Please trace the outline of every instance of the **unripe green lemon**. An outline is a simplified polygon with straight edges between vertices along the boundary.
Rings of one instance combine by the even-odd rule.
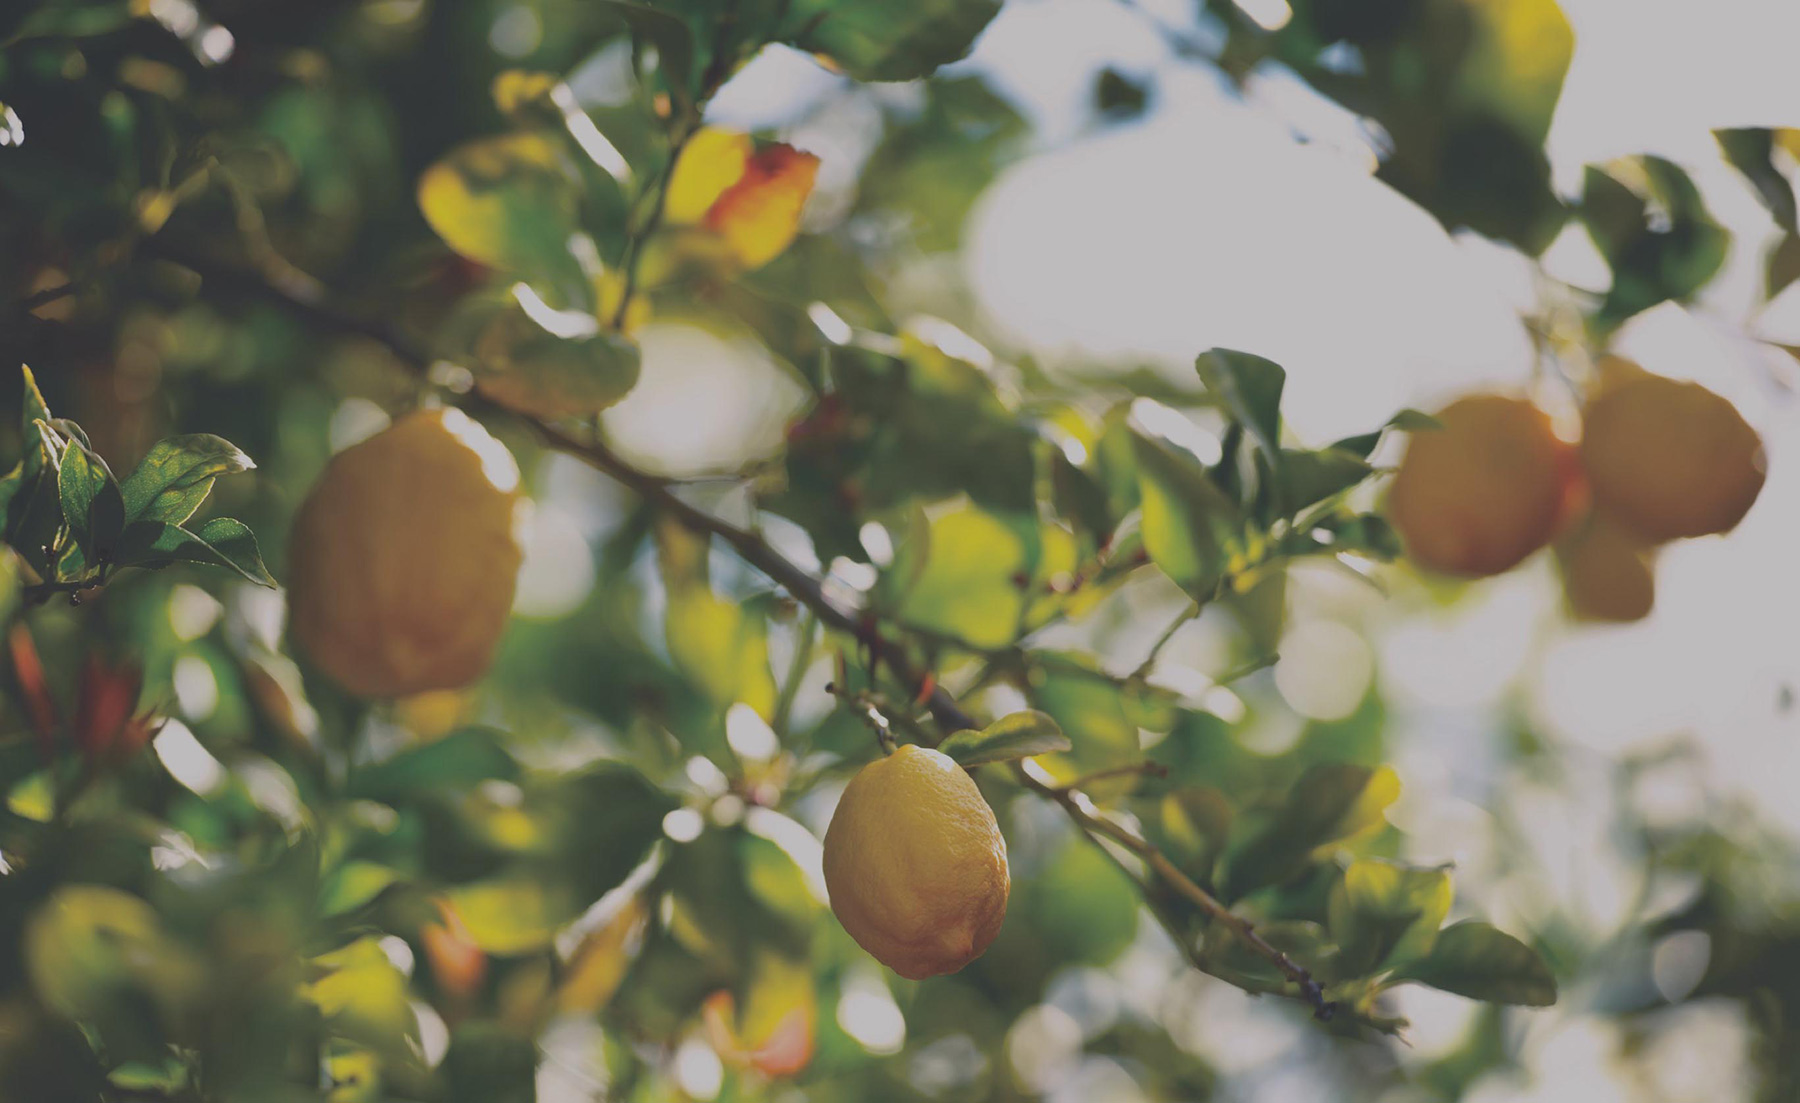
[[[1694,383],[1643,373],[1603,389],[1586,407],[1580,456],[1596,507],[1654,543],[1729,531],[1743,518],[1760,493],[1765,477],[1765,459],[1760,438],[1728,400]]]
[[[1436,415],[1443,428],[1414,433],[1391,486],[1387,508],[1411,558],[1422,567],[1451,575],[1479,577],[1503,573],[1549,542],[1563,516],[1575,473],[1572,447],[1556,436],[1545,413],[1527,400],[1495,394],[1475,394],[1456,400]]]
[[[514,534],[519,469],[504,447],[458,409],[418,411],[334,457],[296,514],[290,553],[289,607],[294,638],[315,665],[350,692],[366,697],[386,698],[467,685],[486,671],[510,612],[522,553]]]
[[[902,977],[916,979],[955,972],[985,951],[1001,928],[1010,888],[1005,844],[994,815],[971,778],[946,754],[914,745],[902,745],[894,754],[865,766],[848,784],[824,839],[823,868],[832,908],[843,926],[861,947]]]

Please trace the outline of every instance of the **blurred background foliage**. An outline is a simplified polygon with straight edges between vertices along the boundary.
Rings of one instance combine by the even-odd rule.
[[[1548,709],[1523,655],[1582,660],[1571,630],[1536,567],[1487,585],[1413,574],[1376,509],[1379,475],[1449,376],[1382,386],[1387,345],[1347,353],[1345,413],[1325,419],[1308,370],[1281,342],[1135,333],[1106,350],[1081,347],[1116,255],[1153,257],[1116,142],[1207,89],[1238,107],[1284,90],[1324,188],[1423,210],[1438,226],[1391,231],[1494,256],[1515,283],[1499,380],[1552,393],[1634,325],[1692,310],[1749,263],[1759,318],[1800,278],[1794,187],[1800,117],[1717,120],[1697,130],[1721,174],[1644,148],[1569,167],[1546,152],[1566,74],[1585,43],[1553,0],[1206,0],[1200,3],[919,0],[319,0],[20,0],[0,12],[0,365],[31,364],[42,399],[0,378],[0,456],[37,457],[32,418],[56,412],[121,476],[171,434],[216,434],[256,464],[224,467],[196,524],[237,517],[257,535],[262,559],[123,573],[77,604],[35,601],[32,555],[4,560],[8,636],[0,740],[0,1100],[1278,1100],[1793,1099],[1800,1090],[1800,902],[1792,805],[1794,649],[1754,667],[1755,712],[1654,712],[1674,694],[1742,696],[1692,669],[1578,686],[1573,711]],[[491,673],[476,686],[370,705],[342,694],[289,649],[281,593],[292,512],[333,453],[427,401],[467,402],[519,459],[532,503],[512,620]],[[979,723],[1036,708],[1070,743],[1023,771],[976,771],[1009,839],[1014,897],[998,942],[959,975],[908,983],[875,966],[829,917],[817,843],[848,775],[877,753],[871,718],[922,740],[947,735],[930,686],[949,688]],[[1052,318],[1041,341],[985,280],[1013,169],[1074,150],[1093,190],[1049,212],[1004,283]],[[1165,181],[1194,215],[1240,222],[1267,254],[1322,233],[1282,187],[1237,191],[1224,166]],[[1156,848],[1188,884],[1225,902],[1322,983],[1338,1014],[1315,1022],[1305,991],[1093,816]],[[1791,389],[1800,333],[1731,322],[1741,397]],[[1229,259],[1224,234],[1148,270],[1298,293],[1314,273]],[[1737,539],[1792,557],[1793,488],[1776,483]],[[1763,778],[1734,785],[1706,741],[1731,725],[1776,737],[1726,751]],[[1707,603],[1722,570],[1697,558],[1689,603]],[[673,501],[750,537],[711,540]],[[824,583],[768,576],[774,552]],[[1045,799],[1079,779],[1093,804]],[[1296,305],[1282,331],[1323,326]]]

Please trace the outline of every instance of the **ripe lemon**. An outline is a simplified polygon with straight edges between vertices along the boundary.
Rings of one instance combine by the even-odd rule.
[[[1437,414],[1442,429],[1421,431],[1411,438],[1389,492],[1388,511],[1414,561],[1426,568],[1448,574],[1477,577],[1503,573],[1546,544],[1556,531],[1576,474],[1572,448],[1554,434],[1546,414],[1528,400],[1495,394],[1477,394],[1458,399]]]
[[[1653,551],[1640,539],[1603,515],[1591,514],[1557,542],[1555,550],[1569,612],[1578,620],[1621,623],[1638,621],[1648,616],[1654,605],[1655,588]]]
[[[1728,400],[1696,384],[1645,373],[1604,388],[1586,407],[1580,455],[1596,506],[1645,538],[1655,542],[1726,532],[1738,523],[1756,499],[1766,478],[1761,440]]]
[[[294,637],[311,661],[346,689],[363,697],[386,698],[464,686],[484,673],[509,615],[522,554],[513,533],[519,471],[506,448],[459,410],[418,411],[334,457],[297,512],[291,546],[289,603]]]
[[[823,868],[833,910],[848,933],[870,954],[904,978],[917,979],[955,972],[985,951],[1003,922],[1010,886],[1005,845],[994,815],[970,777],[946,754],[914,745],[902,745],[894,754],[864,767],[847,786],[824,840]]]

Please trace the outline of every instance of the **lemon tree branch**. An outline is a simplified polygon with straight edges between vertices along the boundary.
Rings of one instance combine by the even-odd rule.
[[[813,612],[819,624],[860,641],[872,667],[885,663],[892,677],[916,697],[944,733],[984,726],[911,657],[872,611],[843,602],[829,591],[820,577],[792,562],[759,535],[692,504],[677,494],[677,483],[637,468],[598,439],[589,439],[477,393],[469,393],[462,403],[478,411],[512,418],[531,428],[545,445],[581,460],[640,496],[648,504],[694,532],[720,539],[743,559]],[[1201,912],[1275,966],[1288,983],[1275,993],[1307,1002],[1321,1021],[1331,1019],[1337,1009],[1308,970],[1262,938],[1251,921],[1235,913],[1180,870],[1165,854],[1137,832],[1100,812],[1079,788],[1057,787],[1030,764],[1015,762],[1011,772],[1020,785],[1058,804],[1084,834],[1104,838],[1139,858],[1157,876]],[[204,285],[229,294],[251,295],[269,301],[323,328],[368,337],[386,346],[398,360],[428,382],[438,361],[407,333],[385,322],[343,312],[320,295],[289,281],[280,284],[153,238],[153,253],[199,273]],[[1187,946],[1185,937],[1171,929],[1179,945]],[[1370,1026],[1392,1028],[1370,1019]]]

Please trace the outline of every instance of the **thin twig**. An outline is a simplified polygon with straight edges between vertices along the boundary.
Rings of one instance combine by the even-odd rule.
[[[1190,600],[1182,612],[1162,633],[1155,642],[1143,661],[1133,672],[1129,679],[1133,681],[1141,681],[1148,677],[1154,668],[1160,654],[1181,628],[1201,614],[1204,605],[1196,600]]]
[[[65,283],[38,291],[28,296],[20,302],[20,310],[27,313],[74,294],[78,287],[72,282]]]
[[[105,578],[91,578],[83,580],[49,581],[22,586],[20,592],[21,598],[28,604],[36,605],[44,603],[57,594],[68,594],[71,604],[80,605],[85,595],[105,587]]]
[[[1065,792],[1085,790],[1097,782],[1111,778],[1136,775],[1158,778],[1168,777],[1169,768],[1152,760],[1136,762],[1094,771],[1080,776],[1069,782],[1056,786],[1058,791]]]
[[[1100,813],[1083,793],[1049,784],[1041,769],[1025,760],[1013,764],[1014,775],[1027,787],[1056,801],[1086,831],[1104,836],[1141,858],[1156,874],[1212,920],[1227,928],[1259,955],[1269,960],[1296,989],[1298,996],[1313,1006],[1315,1018],[1328,1022],[1336,1012],[1336,1003],[1325,1000],[1322,987],[1305,968],[1256,933],[1254,923],[1236,914],[1193,881],[1159,849],[1138,834]]]

